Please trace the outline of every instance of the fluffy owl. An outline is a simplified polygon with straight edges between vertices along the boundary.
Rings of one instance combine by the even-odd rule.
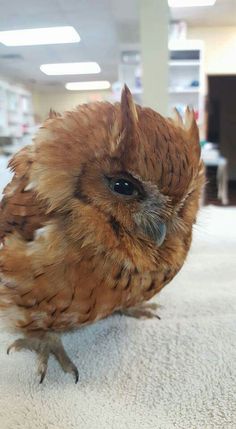
[[[37,134],[32,145],[25,147],[12,158],[9,165],[15,175],[5,189],[0,212],[0,313],[9,328],[23,335],[7,349],[28,349],[37,352],[40,381],[44,379],[50,354],[54,355],[65,372],[72,373],[78,382],[78,370],[64,350],[59,333],[78,328],[106,317],[117,311],[136,317],[156,315],[152,307],[144,304],[170,282],[183,265],[191,243],[192,230],[199,204],[199,199],[204,180],[204,171],[200,156],[198,131],[193,112],[187,109],[184,124],[176,111],[174,119],[166,119],[151,109],[135,105],[129,90],[125,85],[120,103],[112,104],[105,102],[83,105],[72,111],[59,115],[52,112]]]

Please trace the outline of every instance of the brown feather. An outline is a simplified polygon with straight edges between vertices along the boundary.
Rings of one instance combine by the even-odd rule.
[[[16,231],[20,234],[27,240],[33,239],[34,231],[36,230],[45,222],[46,218],[43,208],[37,200],[35,192],[31,190],[27,190],[27,186],[29,185],[29,172],[33,161],[30,147],[26,147],[16,154],[10,161],[9,166],[14,173],[12,181],[8,184],[4,190],[4,196],[0,205],[0,240],[2,240],[7,232],[7,234]]]

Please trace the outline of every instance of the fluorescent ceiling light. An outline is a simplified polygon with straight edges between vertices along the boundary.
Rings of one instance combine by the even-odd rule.
[[[112,86],[111,85],[109,81],[86,81],[84,82],[72,82],[68,83],[65,85],[66,89],[71,90],[77,91],[96,90],[101,90],[108,89]]]
[[[197,7],[208,6],[212,6],[215,4],[216,0],[168,0],[169,7],[173,8],[184,7]]]
[[[80,37],[76,30],[71,26],[65,26],[61,27],[57,27],[41,28],[18,30],[8,31],[0,31],[0,42],[7,46],[17,46],[44,45],[66,43],[74,43],[80,41]]]
[[[48,75],[67,75],[88,74],[93,74],[100,73],[101,71],[100,66],[95,62],[75,62],[73,63],[65,63],[49,64],[45,64],[40,66],[40,70],[44,73]]]

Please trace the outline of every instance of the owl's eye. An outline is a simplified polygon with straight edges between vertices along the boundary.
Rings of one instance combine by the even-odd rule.
[[[139,191],[135,185],[130,181],[126,179],[122,178],[118,178],[114,179],[115,178],[109,178],[109,186],[112,191],[118,194],[126,196],[135,196],[139,194]]]

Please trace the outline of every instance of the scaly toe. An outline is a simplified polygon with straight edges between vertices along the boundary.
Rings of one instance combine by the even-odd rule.
[[[71,360],[65,351],[61,343],[61,346],[59,347],[55,347],[55,349],[52,349],[52,353],[53,353],[56,359],[60,365],[62,369],[65,373],[69,373],[73,375],[75,379],[75,383],[78,383],[79,377],[79,373],[77,368]]]
[[[37,373],[40,377],[40,379],[39,383],[42,384],[44,380],[47,371],[48,365],[49,355],[49,351],[47,350],[43,351],[38,355],[38,366]]]
[[[160,316],[155,312],[156,309],[160,307],[157,303],[143,303],[137,306],[124,309],[120,311],[120,313],[134,318],[144,318],[148,319],[155,318],[161,320]]]

